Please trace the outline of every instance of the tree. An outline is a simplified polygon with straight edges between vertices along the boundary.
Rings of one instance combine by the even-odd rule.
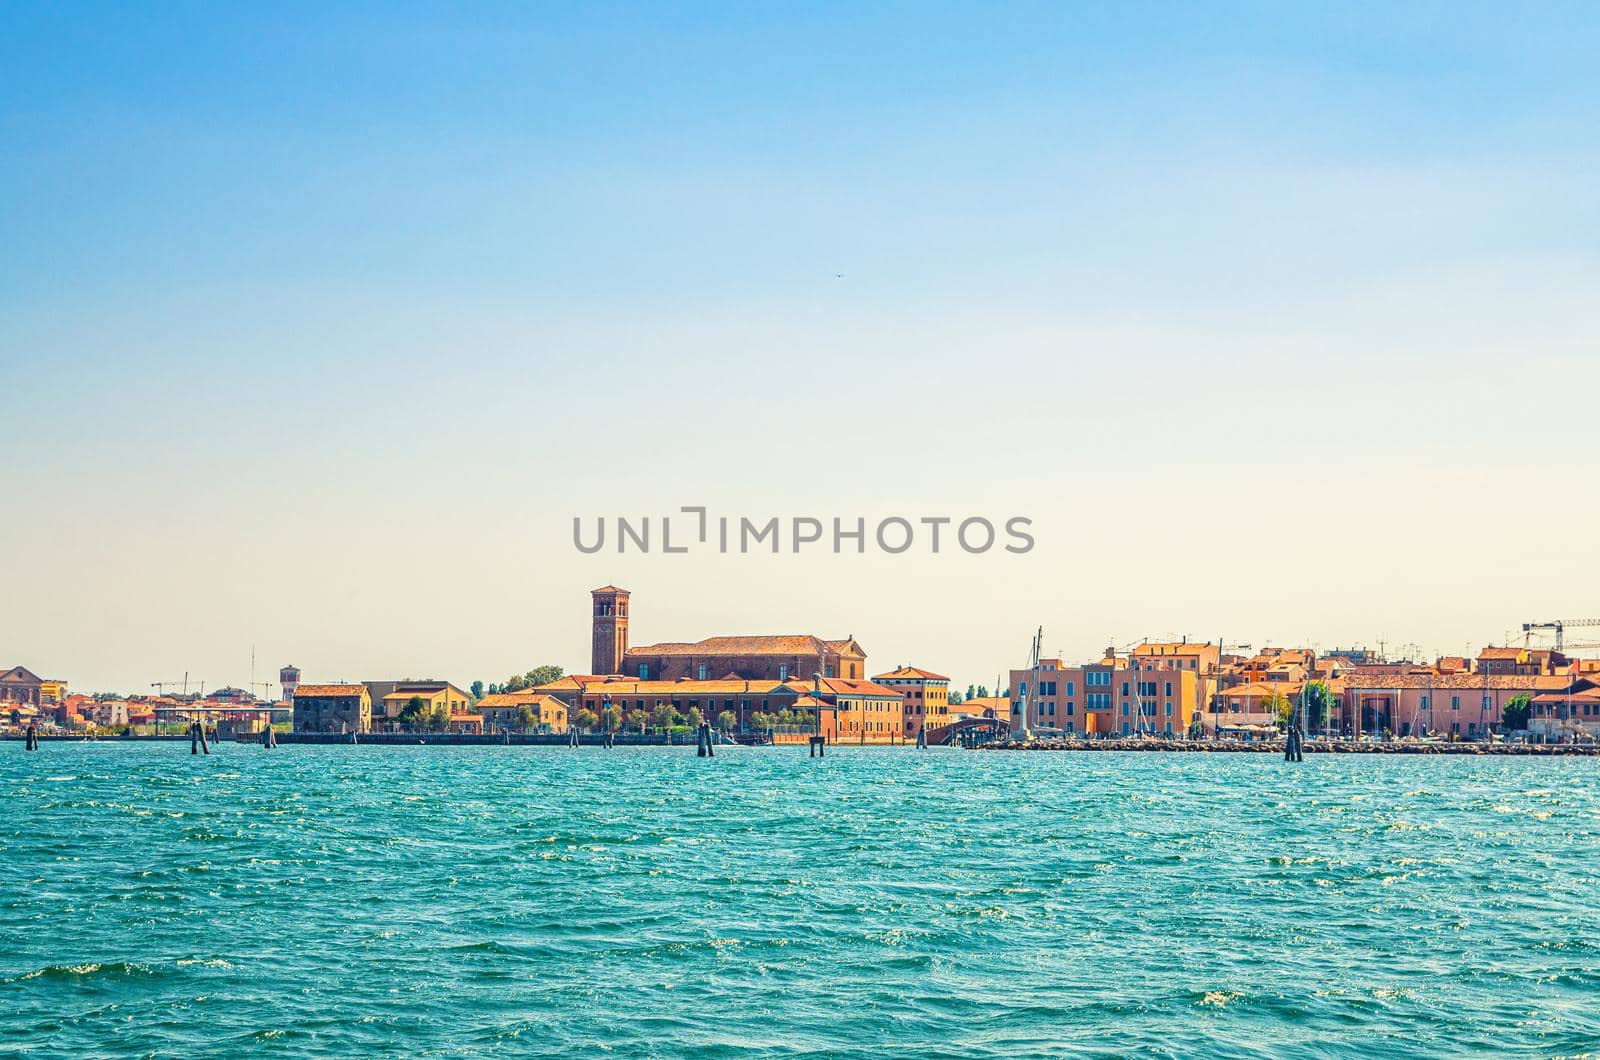
[[[1336,698],[1327,684],[1321,681],[1312,681],[1306,685],[1303,693],[1306,715],[1304,721],[1307,730],[1313,732],[1325,730],[1329,725]]]
[[[738,719],[736,714],[731,710],[723,710],[717,717],[717,725],[718,729],[724,732],[731,732],[737,727]]]
[[[951,705],[958,705],[963,702],[963,694],[958,690],[953,690],[949,693],[947,702]]]
[[[615,732],[620,731],[623,727],[624,714],[622,708],[616,705],[611,705],[604,708],[603,712],[607,731]]]
[[[535,728],[539,720],[539,711],[533,704],[527,703],[518,704],[516,712],[516,723],[519,731],[527,732]]]
[[[671,729],[680,723],[681,719],[678,711],[669,704],[663,703],[657,705],[651,713],[651,721],[654,726],[661,729]]]
[[[398,720],[416,728],[420,716],[425,706],[424,700],[418,696],[413,696],[407,702],[398,716]]]
[[[1502,728],[1506,731],[1518,731],[1526,729],[1531,709],[1531,696],[1526,693],[1520,693],[1507,701],[1502,710]]]
[[[566,673],[561,666],[553,664],[544,664],[533,668],[523,674],[513,675],[501,686],[501,691],[509,693],[523,690],[559,680]]]
[[[1293,713],[1293,704],[1279,691],[1273,690],[1267,698],[1264,704],[1264,710],[1275,717],[1277,724],[1282,725],[1287,725]]]
[[[770,731],[775,723],[775,717],[771,712],[757,711],[752,713],[751,718],[751,722],[757,729]]]
[[[428,732],[437,732],[447,730],[451,716],[449,708],[443,701],[428,703],[418,697],[412,697],[400,716],[401,720],[408,721],[414,730]]]
[[[484,682],[481,680],[476,680],[472,682],[469,690],[472,698],[475,701],[482,700],[484,693]]]
[[[691,706],[688,711],[686,717],[686,722],[691,728],[697,730],[704,722],[704,715],[698,706]]]
[[[598,723],[598,716],[594,711],[588,708],[580,708],[573,717],[574,723],[582,730],[593,730]]]

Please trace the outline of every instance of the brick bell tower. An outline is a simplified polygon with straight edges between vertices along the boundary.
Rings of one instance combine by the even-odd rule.
[[[593,603],[593,627],[591,673],[595,675],[620,674],[623,658],[628,648],[628,611],[629,591],[610,585],[591,591]]]

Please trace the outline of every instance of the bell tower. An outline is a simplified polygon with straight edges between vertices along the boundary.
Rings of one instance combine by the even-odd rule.
[[[628,648],[628,605],[629,591],[610,585],[591,591],[593,603],[593,627],[591,673],[597,675],[620,674],[623,658]]]

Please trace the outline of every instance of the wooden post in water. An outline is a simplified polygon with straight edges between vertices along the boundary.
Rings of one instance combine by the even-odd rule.
[[[819,735],[809,737],[810,757],[825,757],[826,740],[824,736]]]
[[[916,744],[918,749],[926,749],[928,746],[925,727],[919,727]]]
[[[26,734],[25,750],[30,751],[37,751],[39,747],[37,728],[35,724],[29,724]]]

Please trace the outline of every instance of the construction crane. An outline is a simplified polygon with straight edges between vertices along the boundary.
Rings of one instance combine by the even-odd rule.
[[[1542,635],[1552,631],[1554,636],[1554,647],[1557,652],[1565,652],[1564,633],[1567,627],[1600,627],[1600,619],[1571,619],[1523,623],[1521,628],[1524,633],[1525,648],[1529,645],[1531,637],[1537,633]]]
[[[258,688],[263,690],[262,700],[266,701],[270,701],[270,691],[273,685],[272,682],[264,682],[251,681],[248,686],[253,690]]]
[[[150,686],[156,689],[158,695],[165,695],[165,687],[182,685],[183,690],[183,694],[187,695],[189,679],[187,671],[182,681],[173,680],[152,682]]]

